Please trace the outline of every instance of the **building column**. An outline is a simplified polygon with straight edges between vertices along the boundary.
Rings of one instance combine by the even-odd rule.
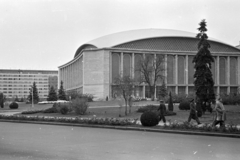
[[[70,78],[71,82],[71,87],[70,85],[71,89],[73,85],[73,62],[71,65],[71,74]]]
[[[240,91],[240,86],[239,88],[240,84],[240,58],[238,55],[237,60],[237,66],[238,64],[237,69],[238,69],[237,72],[237,78],[238,90],[239,91],[237,91],[239,95]]]
[[[66,87],[65,89],[68,89],[69,87],[68,83],[70,83],[68,81],[69,77],[68,79],[69,75],[69,66],[64,67],[66,68],[66,82],[64,82]]]
[[[77,76],[78,74],[77,78],[78,76],[78,81],[77,85],[80,86],[81,77],[80,74],[80,57],[78,60],[77,71]]]
[[[188,55],[186,55],[185,62],[186,66],[185,64],[185,80],[186,88],[185,92],[188,96],[188,85],[189,87],[188,80]]]
[[[154,99],[158,98],[157,97],[157,92],[156,94],[157,90],[157,86],[156,88],[157,85],[157,81],[154,87]],[[156,69],[156,62],[157,58],[155,53],[154,56],[155,66],[154,66]],[[154,74],[153,76],[155,76]]]
[[[145,98],[145,82],[143,82],[143,98]],[[145,59],[145,53],[143,53],[143,59]]]
[[[65,90],[67,86],[66,87],[67,83],[67,69],[68,68],[64,67],[64,77],[63,86]]]
[[[124,56],[123,58],[123,52],[121,52],[121,58],[120,56],[121,61],[119,62],[121,62],[120,66],[121,64],[120,69],[120,74],[122,78],[123,76],[123,60]]]
[[[58,90],[60,87],[60,83],[62,79],[62,76],[61,78],[62,74],[61,72],[64,70],[60,68],[58,70]]]
[[[165,77],[164,78],[166,86],[167,86],[167,54],[165,54],[164,57],[164,75]]]
[[[175,90],[175,94],[178,94],[178,55],[176,55],[175,58],[175,86],[176,84]]]
[[[131,67],[132,65],[131,73],[131,77],[134,79],[135,65],[135,53],[132,53],[132,63]]]
[[[227,85],[227,93],[229,96],[230,92],[230,56],[228,56],[227,59],[227,74],[226,72],[227,76],[227,81],[226,79]]]
[[[82,94],[85,94],[85,90],[83,89],[85,89],[84,84],[85,86],[84,73],[85,69],[84,60],[85,56],[83,55],[85,54],[83,51],[82,56]]]
[[[217,93],[216,93],[219,98],[220,91],[220,87],[218,86],[220,86],[219,81],[220,83],[219,78],[220,80],[220,76],[219,72],[220,74],[219,70],[220,64],[219,66],[220,61],[220,57],[218,55],[217,58],[217,62],[216,67],[217,65],[216,70],[217,68],[216,77],[216,81],[217,89]],[[217,98],[217,97],[216,96],[216,98]]]

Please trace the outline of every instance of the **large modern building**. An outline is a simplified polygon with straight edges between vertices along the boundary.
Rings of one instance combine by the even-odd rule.
[[[25,99],[28,97],[30,89],[33,84],[33,82],[36,82],[36,84],[39,94],[39,98],[42,99],[46,99],[48,95],[49,89],[52,85],[57,91],[58,79],[58,71],[52,70],[17,70],[5,69],[1,69],[0,72],[0,92],[1,92],[9,99],[19,98],[20,99]]]
[[[135,69],[136,65],[143,56],[164,56],[167,63],[165,63],[165,73],[167,89],[177,94],[189,94],[194,92],[193,78],[194,70],[192,61],[197,52],[197,43],[200,41],[196,38],[196,33],[191,33],[183,31],[160,29],[141,29],[117,33],[101,37],[81,45],[76,51],[72,60],[69,62],[59,67],[59,80],[62,81],[67,92],[76,91],[81,93],[92,94],[98,99],[112,98],[115,93],[115,89],[114,80],[119,74],[128,75],[135,77],[139,76]],[[223,94],[236,93],[240,84],[240,49],[215,39],[209,38],[209,42],[211,46],[210,50],[213,56],[215,61],[212,65],[212,71],[215,84],[215,90],[216,94]],[[149,87],[144,83],[135,89],[135,96],[144,97],[149,97]],[[160,86],[161,82],[156,85]]]

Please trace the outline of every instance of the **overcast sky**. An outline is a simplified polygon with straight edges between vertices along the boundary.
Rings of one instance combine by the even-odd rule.
[[[64,64],[73,59],[75,52],[79,46],[93,39],[109,34],[128,30],[153,28],[166,29],[173,29],[197,33],[198,24],[203,19],[207,20],[208,36],[234,46],[238,45],[240,40],[240,0],[0,0],[0,69],[30,69],[57,70],[59,66]]]

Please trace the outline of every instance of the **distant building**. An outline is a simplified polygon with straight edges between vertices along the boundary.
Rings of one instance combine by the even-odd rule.
[[[39,98],[43,100],[47,98],[49,90],[49,87],[52,86],[57,90],[58,80],[58,71],[52,70],[20,70],[4,69],[0,69],[0,92],[1,92],[5,95],[7,99],[15,99],[16,97],[19,99],[23,98],[24,100],[28,97],[30,89],[33,84],[33,82],[35,82],[39,93]]]
[[[194,72],[194,65],[192,61],[197,52],[197,45],[199,41],[196,37],[196,33],[192,33],[174,30],[156,29],[141,29],[117,33],[101,37],[81,45],[77,50],[73,59],[69,62],[59,67],[59,82],[63,81],[64,87],[67,92],[77,91],[81,93],[93,94],[98,99],[113,98],[116,92],[115,88],[114,79],[121,74],[133,77],[139,77],[139,72],[135,72],[136,65],[143,56],[164,56],[167,63],[165,65],[165,80],[168,91],[172,91],[172,93],[184,95],[194,93],[194,80],[193,76]],[[210,50],[213,56],[215,61],[212,65],[213,78],[215,82],[215,94],[224,94],[237,93],[238,87],[240,84],[240,49],[209,37],[209,42],[211,46]],[[134,95],[141,97],[150,97],[148,85],[142,83],[141,85],[136,87]],[[155,89],[163,84],[159,81]]]

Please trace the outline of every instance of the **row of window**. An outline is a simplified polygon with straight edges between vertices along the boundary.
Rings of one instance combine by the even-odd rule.
[[[0,86],[6,84],[4,85],[9,84],[27,84],[30,85],[28,84],[32,85],[34,83],[30,82],[13,82],[7,81],[9,82],[0,82]],[[39,84],[48,84],[48,82],[36,82],[37,86]]]
[[[18,81],[21,82],[25,80],[25,81],[28,80],[28,82],[31,81],[37,81],[35,82],[42,81],[48,81],[48,79],[32,79],[20,78],[22,79],[18,78],[0,78],[0,81],[5,81],[3,80],[8,81],[16,81],[14,82]]]
[[[20,94],[16,95],[7,95],[7,98],[17,98],[15,97],[22,98],[27,98],[29,96],[24,94],[18,95]],[[44,94],[46,95],[39,95],[40,98],[47,97],[49,95]]]
[[[57,75],[41,75],[43,74],[39,75],[28,75],[14,74],[0,74],[0,77],[44,77],[55,76]]]
[[[172,55],[167,55],[167,78],[167,84],[193,84],[194,66],[192,62],[194,56],[190,55],[188,57],[180,55],[176,57]],[[222,84],[229,84],[233,85],[237,84],[238,79],[237,75],[238,65],[238,61],[237,57],[229,57],[229,59],[226,57],[220,56],[219,59],[219,63],[217,66],[217,57],[214,57],[215,62],[212,63],[212,68],[211,69],[215,83]],[[120,53],[113,53],[112,56],[112,82],[114,82],[114,79],[119,76],[122,71],[124,73],[121,73],[125,76],[135,75],[134,76],[137,80],[140,76],[140,72],[134,71],[132,71],[132,68],[136,69],[138,67],[138,63],[140,62],[143,57],[143,54],[135,54],[134,57],[130,54],[123,54],[123,56],[121,59]],[[147,54],[145,55],[153,58],[155,54]],[[217,78],[217,76],[217,68],[219,68],[219,73]],[[166,55],[160,54],[155,55],[158,56],[164,56]],[[123,64],[122,69],[121,67],[121,63]],[[132,61],[132,58],[134,58],[134,61]],[[219,79],[219,81],[216,80]]]
[[[0,90],[29,90],[30,86],[29,88],[0,88]],[[48,88],[38,88],[38,90],[48,90]]]
[[[10,88],[15,87],[30,87],[33,85],[5,85],[7,84],[4,85],[0,84],[0,87],[12,87]],[[49,85],[39,84],[37,84],[37,87],[49,87]]]

